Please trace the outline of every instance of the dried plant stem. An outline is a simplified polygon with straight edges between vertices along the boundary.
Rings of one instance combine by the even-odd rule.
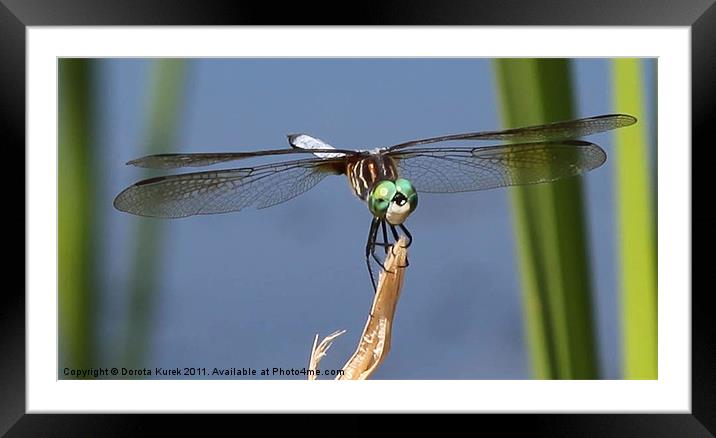
[[[403,282],[407,258],[406,240],[403,236],[390,250],[384,264],[386,270],[381,273],[370,313],[357,348],[355,352],[342,368],[343,374],[336,377],[336,380],[364,380],[370,377],[386,357],[390,349],[393,319]],[[346,331],[342,330],[331,334],[319,343],[317,335],[314,341],[309,367],[312,372],[316,370],[320,361],[325,355],[333,340]],[[309,376],[309,380],[315,380],[316,376]]]

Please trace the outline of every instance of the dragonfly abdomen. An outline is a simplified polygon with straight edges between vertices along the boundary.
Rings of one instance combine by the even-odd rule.
[[[345,173],[354,192],[360,199],[367,200],[371,190],[378,181],[387,180],[394,181],[398,176],[397,168],[394,161],[391,157],[380,154],[372,154],[357,160],[347,163]]]

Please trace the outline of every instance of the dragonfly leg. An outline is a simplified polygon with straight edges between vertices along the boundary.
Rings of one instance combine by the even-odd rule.
[[[395,243],[397,243],[399,239],[399,236],[395,228],[396,227],[391,224],[390,226],[391,230]],[[392,252],[394,256],[395,254],[393,251],[394,245],[395,244],[391,245],[391,252]]]
[[[369,232],[368,238],[365,250],[365,257],[366,263],[371,280],[374,290],[377,290],[370,262],[370,255],[374,246],[375,234],[376,236],[378,221],[377,223],[377,218],[373,218]]]
[[[398,225],[404,233],[407,238],[408,238],[408,242],[405,248],[409,247],[412,242],[412,237],[410,233],[407,229],[402,223]],[[391,225],[391,230],[393,234],[396,244],[399,240],[399,235],[395,227],[396,226]],[[406,264],[403,266],[399,266],[402,268],[409,266],[409,261],[407,257],[406,258]]]
[[[375,252],[376,246],[381,246],[385,247],[387,254],[387,249],[390,244],[387,240],[387,232],[384,238],[384,242],[382,243],[376,242],[377,238],[377,225],[376,229],[373,235],[373,238],[371,254],[374,259],[377,263],[384,271],[389,272],[384,266],[384,262],[380,260]],[[378,222],[385,228],[385,221],[378,219]]]
[[[393,244],[389,242],[387,232],[386,223],[384,220],[380,220],[380,222],[383,234],[383,242],[374,242],[374,245],[377,246],[384,247],[385,249],[386,255],[387,253],[387,248],[392,246]],[[377,234],[376,236],[376,241],[377,239]]]
[[[383,237],[383,244],[385,252],[386,256],[388,252],[388,237],[387,232],[386,221],[382,219],[381,224],[382,231]]]
[[[405,234],[408,239],[408,241],[406,247],[407,249],[412,243],[412,236],[408,229],[402,224],[399,225],[401,229]],[[406,267],[410,265],[408,257],[406,255],[406,263],[405,267]]]
[[[408,239],[408,241],[406,247],[407,249],[412,243],[412,236],[411,234],[403,224],[400,224],[399,226],[405,235]]]
[[[392,234],[393,234],[393,239],[394,237],[396,244],[400,237],[394,225],[391,224],[390,226]]]
[[[374,218],[371,223],[371,225],[365,251],[365,255],[366,263],[373,287],[376,292],[377,288],[371,265],[370,257],[372,256],[381,267],[384,271],[385,269],[383,264],[380,260],[375,253],[375,249],[377,245],[376,241],[377,237],[378,228],[381,222],[379,218]]]

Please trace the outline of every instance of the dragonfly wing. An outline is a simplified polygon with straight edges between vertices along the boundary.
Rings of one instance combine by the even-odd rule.
[[[392,146],[388,149],[393,150],[445,141],[468,140],[491,140],[517,142],[535,142],[572,139],[628,126],[636,123],[637,119],[632,116],[624,114],[611,114],[580,119],[498,131],[486,131],[435,137],[411,141]]]
[[[140,167],[158,169],[170,169],[184,167],[201,167],[234,160],[246,157],[233,153],[199,153],[195,154],[160,154],[147,156],[129,161],[126,164]]]
[[[422,148],[390,153],[396,162],[400,176],[410,180],[419,192],[448,193],[483,190],[500,187],[548,182],[578,175],[600,166],[606,159],[606,153],[597,145],[586,141],[568,140],[567,141],[515,144],[475,148],[466,147],[458,148]]]
[[[190,173],[152,178],[141,181],[127,188],[114,199],[114,206],[119,210],[143,216],[174,218],[203,214],[212,214],[238,211],[247,207],[266,208],[289,200],[309,190],[328,175],[339,174],[342,161],[332,160],[309,159],[247,168]]]
[[[309,150],[298,148],[292,149],[281,149],[246,152],[206,153],[182,153],[160,154],[147,156],[129,161],[127,164],[145,168],[162,169],[170,169],[186,167],[202,167],[220,163],[258,157],[295,154],[310,154],[312,153],[320,158],[333,158],[341,156],[358,154],[360,152],[347,150],[339,150],[341,153],[320,153]],[[326,149],[331,151],[336,149],[326,144]],[[311,148],[313,149],[324,150],[320,148]]]
[[[335,149],[334,147],[319,139],[305,134],[293,134],[288,136],[289,143],[292,147],[300,149],[317,150],[322,150]],[[320,158],[332,158],[343,157],[344,153],[330,153],[316,152],[313,154]]]

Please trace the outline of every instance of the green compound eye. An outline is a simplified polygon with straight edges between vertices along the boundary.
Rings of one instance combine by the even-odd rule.
[[[368,198],[368,205],[370,210],[373,215],[380,218],[385,217],[385,215],[391,202],[397,191],[396,185],[393,181],[386,181],[379,182],[372,190]]]
[[[399,178],[394,182],[398,192],[404,195],[410,207],[410,212],[413,212],[417,208],[418,202],[418,198],[417,193],[411,183],[407,179]]]

